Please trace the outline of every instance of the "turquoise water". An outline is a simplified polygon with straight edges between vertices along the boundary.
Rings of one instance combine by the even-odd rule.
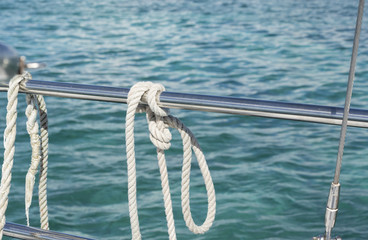
[[[21,1],[1,0],[0,5],[0,40],[14,47],[30,61],[46,62],[47,68],[32,72],[34,79],[128,87],[139,81],[151,81],[163,83],[168,91],[262,99],[337,106],[343,106],[358,2],[342,0],[332,1],[235,1],[218,0],[214,1],[123,1],[117,0],[87,1]],[[173,114],[179,117],[196,135],[207,158],[214,182],[217,196],[217,215],[213,226],[207,234],[196,236],[189,232],[182,218],[180,203],[181,142],[176,131],[168,155],[169,174],[178,239],[308,239],[324,231],[324,213],[329,187],[333,177],[340,128],[336,126],[181,110],[172,110]],[[110,103],[47,97],[50,126],[50,153],[48,194],[51,229],[98,239],[130,239],[124,131],[126,105]],[[346,239],[366,239],[368,235],[368,191],[367,130],[349,127],[341,177],[342,184],[339,215],[334,232]],[[155,149],[150,142],[144,116],[138,116],[136,136],[138,187],[138,201],[142,235],[144,239],[168,239]],[[7,214],[7,221],[25,224],[24,207],[24,180],[30,160],[30,147],[25,125],[25,97],[21,94],[19,104],[19,116],[13,179]],[[361,38],[352,107],[368,108],[368,46],[367,21],[365,17]],[[191,178],[191,204],[195,221],[199,223],[204,220],[207,205],[205,192],[198,166],[194,163]],[[0,129],[4,129],[6,97],[5,93],[0,93]],[[31,211],[31,225],[39,226],[37,199],[35,195]]]

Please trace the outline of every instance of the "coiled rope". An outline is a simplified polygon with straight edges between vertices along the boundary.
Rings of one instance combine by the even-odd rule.
[[[16,130],[17,108],[18,100],[17,98],[20,87],[25,87],[25,83],[32,77],[28,72],[14,77],[10,80],[7,96],[8,99],[6,121],[6,128],[4,132],[4,161],[2,167],[2,172],[0,190],[0,239],[2,239],[3,231],[6,221],[5,214],[8,204],[8,197],[10,190],[12,173],[11,173],[14,161]],[[41,161],[42,171],[40,174],[40,186],[39,191],[43,193],[40,194],[40,210],[42,201],[41,220],[42,229],[48,229],[47,211],[46,200],[46,184],[48,147],[47,120],[47,114],[44,101],[38,95],[40,110],[44,112],[41,118],[41,123],[43,130],[41,130],[42,142],[41,146],[42,150],[40,154],[40,146],[38,134],[38,125],[35,123],[36,117],[33,110],[35,107],[35,97],[27,96],[28,108],[27,106],[26,114],[29,118],[27,125],[27,129],[31,137],[32,151],[32,160],[30,169],[34,169],[35,164],[34,162]],[[31,171],[31,175],[27,174],[26,189],[30,188],[33,189],[32,176],[33,172]],[[32,198],[28,195],[32,193],[26,192],[26,213],[27,211],[27,202]],[[27,223],[29,223],[29,217],[27,212]]]
[[[136,112],[146,112],[150,135],[150,139],[157,149],[157,155],[161,178],[161,183],[168,229],[169,239],[172,240],[176,239],[176,235],[172,207],[168,177],[165,155],[164,151],[170,148],[171,134],[168,127],[174,128],[178,130],[183,141],[183,160],[181,190],[182,211],[184,219],[189,230],[196,234],[202,234],[209,230],[213,223],[215,217],[216,207],[215,190],[206,160],[193,133],[178,119],[168,114],[168,111],[159,107],[157,103],[161,92],[165,90],[161,84],[156,84],[149,82],[139,82],[132,87],[129,92],[127,101],[128,105],[126,116],[126,128],[125,132],[126,138],[127,165],[128,177],[128,192],[129,208],[132,236],[134,240],[141,239],[138,216],[136,193],[136,169],[134,137],[134,121]],[[196,225],[193,220],[190,209],[189,191],[190,185],[190,174],[192,155],[192,148],[195,154],[203,177],[207,192],[208,204],[207,216],[204,222],[201,226]],[[147,102],[148,106],[139,105],[141,101]]]

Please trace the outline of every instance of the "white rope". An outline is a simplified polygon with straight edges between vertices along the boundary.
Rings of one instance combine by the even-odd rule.
[[[27,124],[27,130],[30,136],[30,140],[32,149],[32,153],[31,164],[26,176],[25,193],[25,208],[27,223],[29,227],[29,209],[31,205],[35,180],[35,176],[40,165],[39,195],[40,219],[42,229],[49,230],[48,218],[47,197],[47,192],[46,188],[47,184],[47,175],[48,153],[48,129],[47,112],[45,102],[42,96],[40,95],[27,94],[26,98],[28,105],[26,111],[26,115],[28,119]],[[37,123],[37,112],[36,103],[39,108],[41,127],[41,139],[39,135],[39,127]]]
[[[27,130],[30,136],[30,140],[32,151],[31,163],[28,171],[26,176],[25,187],[25,209],[27,224],[29,227],[29,209],[31,205],[34,185],[35,183],[35,176],[37,172],[40,160],[40,138],[38,133],[39,131],[39,127],[37,121],[37,110],[35,101],[35,97],[33,95],[27,94],[26,99],[28,105],[26,109],[26,115],[28,119],[27,124]]]
[[[18,102],[17,97],[20,85],[25,84],[25,82],[32,78],[29,73],[24,73],[24,74],[13,77],[10,81],[7,95],[8,99],[6,121],[6,128],[4,132],[4,159],[2,167],[2,172],[0,190],[0,239],[2,239],[3,233],[3,229],[6,221],[5,217],[5,213],[8,205],[8,196],[10,191],[11,175],[12,166],[13,166],[15,148],[14,146],[16,135],[17,104]]]
[[[164,150],[170,149],[171,134],[168,127],[176,128],[181,135],[183,142],[183,158],[181,195],[183,216],[187,226],[193,233],[200,234],[205,233],[212,225],[215,217],[216,207],[215,191],[208,167],[204,156],[197,141],[191,131],[178,119],[168,114],[168,112],[158,106],[159,94],[166,89],[160,84],[154,84],[150,82],[139,82],[132,87],[128,95],[128,107],[126,117],[126,144],[127,158],[128,180],[128,192],[129,208],[132,236],[132,240],[141,239],[138,216],[136,193],[136,166],[134,144],[134,120],[136,112],[146,112],[147,120],[149,125],[150,139],[157,149],[158,164],[160,170],[161,180],[169,237],[171,240],[176,239],[175,229],[166,163]],[[193,221],[190,209],[189,193],[190,183],[190,173],[192,154],[192,148],[195,154],[206,186],[208,201],[208,207],[206,220],[201,226],[197,226]],[[141,100],[148,103],[148,107],[138,106]]]
[[[48,144],[49,140],[48,135],[48,117],[47,113],[46,104],[42,95],[37,95],[37,100],[40,118],[41,132],[41,150],[40,154],[41,158],[40,164],[39,183],[39,187],[38,191],[39,197],[40,219],[42,229],[49,230],[48,212],[47,199],[47,182],[48,160]]]

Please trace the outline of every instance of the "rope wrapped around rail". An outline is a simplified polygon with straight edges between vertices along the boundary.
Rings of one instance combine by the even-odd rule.
[[[26,188],[25,199],[27,223],[29,226],[29,216],[28,212],[32,199],[32,195],[36,171],[41,162],[39,193],[39,196],[41,223],[41,228],[48,229],[48,218],[46,194],[46,183],[47,169],[48,147],[47,118],[46,106],[42,97],[43,96],[27,95],[27,102],[28,106],[26,110],[26,114],[28,118],[27,125],[27,131],[29,132],[32,149],[32,159],[30,169],[27,174],[26,181]],[[6,121],[6,128],[4,132],[4,159],[2,167],[1,183],[0,188],[0,239],[2,239],[4,226],[6,221],[5,214],[8,204],[8,197],[10,190],[15,149],[16,129],[18,94],[20,88],[25,87],[25,83],[31,79],[31,75],[27,72],[21,75],[17,75],[10,80],[7,97],[8,99]],[[41,134],[42,138],[41,140],[38,134],[37,114],[36,103],[39,107],[41,123]]]
[[[172,207],[165,155],[164,151],[170,149],[171,134],[168,127],[174,128],[178,130],[183,141],[183,160],[181,190],[182,211],[185,222],[190,231],[197,234],[202,234],[209,230],[213,223],[215,217],[216,207],[215,190],[206,160],[193,133],[178,119],[168,114],[168,110],[160,108],[157,103],[161,92],[165,90],[161,84],[156,84],[149,82],[139,82],[130,89],[128,96],[128,107],[126,115],[126,144],[127,160],[128,182],[128,190],[129,208],[132,236],[132,240],[141,239],[141,235],[139,225],[136,194],[136,167],[134,137],[134,125],[135,113],[146,112],[150,135],[150,139],[157,149],[157,155],[161,178],[162,189],[169,236],[170,240],[176,239],[176,235]],[[192,155],[192,148],[195,154],[203,177],[207,192],[208,204],[207,216],[204,222],[201,226],[196,225],[193,220],[190,209],[189,191],[190,185],[190,174]],[[146,102],[148,106],[139,105],[141,101]]]

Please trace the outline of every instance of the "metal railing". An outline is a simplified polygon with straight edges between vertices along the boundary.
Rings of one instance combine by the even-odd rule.
[[[293,103],[242,98],[226,97],[204,95],[167,92],[163,92],[160,97],[160,107],[174,108],[212,112],[245,115],[273,118],[319,123],[327,124],[341,125],[343,116],[343,108],[330,106]],[[129,90],[128,88],[111,87],[70,83],[63,83],[35,80],[31,80],[26,83],[26,88],[21,90],[21,92],[39,94],[51,96],[113,102],[126,103]],[[368,110],[358,109],[350,109],[348,125],[356,127],[368,128]],[[0,91],[7,91],[7,85],[0,85]]]
[[[75,236],[67,234],[52,231],[48,231],[40,229],[13,223],[6,223],[4,227],[4,235],[7,236],[20,239],[31,240],[92,240],[92,239],[80,237]]]

